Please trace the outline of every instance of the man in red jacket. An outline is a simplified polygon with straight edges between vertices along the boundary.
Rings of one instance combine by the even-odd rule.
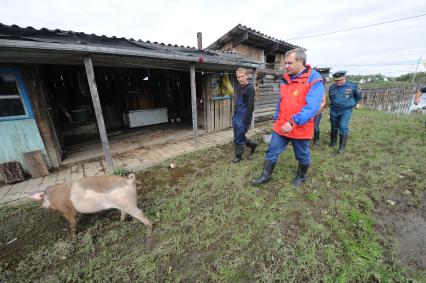
[[[304,49],[296,48],[285,53],[285,65],[286,73],[283,77],[283,82],[280,86],[280,97],[278,101],[274,118],[275,122],[273,128],[272,138],[266,153],[264,166],[262,174],[258,179],[253,180],[252,185],[258,185],[267,183],[271,178],[274,169],[280,154],[285,150],[289,142],[291,142],[294,150],[295,156],[299,163],[297,174],[292,183],[295,187],[301,185],[306,179],[309,166],[311,162],[310,155],[309,142],[313,135],[314,129],[314,123],[313,118],[320,108],[325,91],[323,79],[319,73],[306,64],[306,55]]]

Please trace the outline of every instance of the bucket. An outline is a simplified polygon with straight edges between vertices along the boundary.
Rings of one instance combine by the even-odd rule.
[[[73,116],[74,121],[79,122],[85,122],[91,120],[91,114],[89,109],[76,109],[70,111],[72,118]]]
[[[272,141],[271,140],[272,134],[266,134],[264,135],[263,136],[263,141],[268,144]]]

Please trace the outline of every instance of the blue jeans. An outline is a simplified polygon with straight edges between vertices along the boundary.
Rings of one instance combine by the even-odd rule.
[[[319,113],[319,114],[315,116],[314,121],[314,130],[315,132],[319,132],[320,130],[320,122],[322,117],[322,113]]]
[[[309,165],[311,163],[310,154],[309,143],[310,139],[293,139],[279,135],[273,131],[271,141],[269,145],[266,153],[265,160],[269,160],[275,162],[277,162],[279,156],[286,148],[289,142],[293,143],[292,144],[296,160],[298,160],[301,164],[305,165]]]
[[[331,110],[330,113],[331,132],[340,132],[340,134],[344,136],[348,136],[349,134],[349,124],[352,114],[352,108],[351,108],[339,111],[335,111]]]

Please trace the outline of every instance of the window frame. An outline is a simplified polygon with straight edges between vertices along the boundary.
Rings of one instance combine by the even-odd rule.
[[[13,75],[16,79],[18,91],[23,105],[24,110],[26,114],[24,115],[10,116],[0,117],[0,122],[3,121],[17,120],[28,119],[34,118],[34,114],[32,110],[31,104],[29,98],[28,92],[26,88],[20,72],[18,68],[16,67],[0,67],[0,74],[8,74]],[[4,99],[0,99],[0,101],[2,100]]]

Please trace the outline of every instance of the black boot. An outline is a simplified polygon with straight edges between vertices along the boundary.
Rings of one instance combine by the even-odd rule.
[[[253,155],[255,152],[256,146],[257,148],[257,143],[251,140],[247,139],[246,146],[250,148],[251,149],[250,151],[250,155]]]
[[[252,185],[260,185],[269,182],[271,178],[273,170],[274,170],[276,163],[276,162],[269,160],[265,160],[264,166],[262,174],[258,179],[254,179],[252,182]]]
[[[337,141],[337,137],[338,133],[337,131],[331,131],[330,136],[330,142],[329,146],[332,147],[336,146]]]
[[[319,139],[320,133],[319,131],[315,131],[314,134],[314,146],[319,146]]]
[[[309,166],[310,165],[304,165],[300,163],[299,164],[299,165],[296,177],[293,181],[292,184],[295,186],[299,186],[304,182],[306,181],[307,177],[307,173]]]
[[[238,163],[242,160],[242,156],[244,151],[244,145],[240,145],[236,144],[235,147],[235,158],[230,162],[233,163]]]
[[[339,149],[338,153],[341,154],[343,154],[345,151],[346,144],[348,137],[349,136],[340,135],[339,145]]]

